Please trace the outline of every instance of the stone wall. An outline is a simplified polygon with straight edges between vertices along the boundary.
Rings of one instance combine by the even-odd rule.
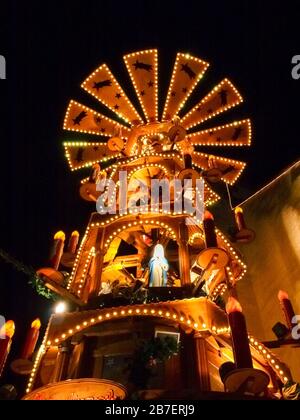
[[[277,339],[271,329],[278,321],[285,322],[277,297],[279,289],[287,291],[292,301],[296,314],[300,314],[300,161],[266,187],[242,204],[247,225],[256,231],[256,240],[250,244],[238,246],[248,267],[248,274],[238,285],[238,293],[246,315],[249,331],[262,340],[272,340]],[[282,349],[278,352],[291,368],[294,378],[300,381],[300,347],[296,349]]]

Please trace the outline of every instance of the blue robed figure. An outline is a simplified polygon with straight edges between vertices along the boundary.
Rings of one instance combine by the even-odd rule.
[[[154,249],[153,257],[150,259],[149,264],[150,273],[149,278],[150,278],[149,285],[151,287],[165,287],[167,284],[167,274],[169,267],[168,262],[164,255],[164,249],[161,244],[157,244]]]

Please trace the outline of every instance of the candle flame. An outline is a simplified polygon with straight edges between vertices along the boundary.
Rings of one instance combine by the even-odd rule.
[[[73,237],[79,237],[79,232],[77,231],[73,231],[71,235]]]
[[[243,209],[240,207],[236,207],[234,210],[235,214],[242,213],[243,213]]]
[[[212,214],[207,210],[204,212],[204,219],[207,220],[207,219],[214,220],[214,218]]]
[[[39,318],[36,319],[32,322],[31,327],[32,328],[39,330],[41,326],[41,322]]]
[[[288,293],[286,291],[280,290],[278,293],[278,297],[279,301],[286,300],[290,299],[289,298]]]
[[[12,338],[15,332],[15,323],[11,320],[9,320],[3,325],[0,331],[0,336],[2,335],[7,337]]]
[[[65,233],[62,231],[57,232],[54,236],[54,240],[60,240],[65,241]]]
[[[238,300],[231,296],[228,299],[228,301],[226,307],[226,312],[229,314],[235,312],[242,312],[242,308],[241,305]]]

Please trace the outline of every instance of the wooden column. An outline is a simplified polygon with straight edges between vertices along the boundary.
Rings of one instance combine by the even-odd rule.
[[[82,351],[80,360],[79,365],[79,377],[84,378],[86,378],[93,377],[94,365],[95,361],[94,356],[94,351],[96,350],[98,337],[94,336],[84,336],[83,339],[83,351]]]
[[[95,247],[94,268],[94,272],[91,284],[89,297],[97,297],[99,294],[101,287],[101,280],[103,267],[104,253],[104,244],[105,228],[102,228],[98,230]]]
[[[179,253],[179,263],[181,283],[182,286],[186,285],[191,283],[190,276],[190,259],[188,245],[188,230],[187,226],[185,222],[181,222],[179,228],[179,237],[178,241]]]
[[[177,390],[182,388],[181,368],[180,363],[180,359],[179,355],[175,355],[168,359],[165,363],[165,389],[172,390]]]
[[[72,348],[70,342],[64,342],[59,346],[58,353],[55,365],[54,374],[53,372],[52,382],[59,382],[67,379],[69,365]]]
[[[196,363],[196,359],[194,349],[194,339],[192,333],[188,334],[182,331],[180,340],[181,344],[180,356],[181,360],[181,376],[183,385],[183,389],[196,389],[198,383],[196,375],[196,371],[195,367]]]
[[[102,378],[103,369],[104,361],[104,356],[98,352],[97,351],[95,355],[94,353],[94,359],[93,376],[95,378]]]
[[[198,385],[200,392],[207,392],[211,390],[210,385],[209,370],[208,365],[206,339],[199,333],[194,333],[195,353],[195,358],[196,366],[195,366],[197,373],[197,379]]]
[[[102,339],[96,336],[95,341],[95,347],[92,355],[94,360],[93,369],[93,377],[96,378],[102,378],[104,359],[103,349],[101,347],[101,343]]]

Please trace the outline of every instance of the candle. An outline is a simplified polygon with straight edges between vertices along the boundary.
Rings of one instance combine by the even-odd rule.
[[[208,168],[211,169],[216,169],[218,168],[215,158],[215,156],[211,155],[208,158]]]
[[[32,322],[30,330],[28,332],[22,352],[21,357],[23,359],[30,359],[34,352],[39,336],[40,326],[41,328],[41,323],[39,319],[38,318]]]
[[[246,224],[244,219],[243,210],[242,208],[238,207],[234,209],[235,216],[235,220],[239,231],[243,231],[241,230],[246,229]]]
[[[65,236],[64,232],[60,231],[55,234],[54,239],[55,243],[54,241],[53,255],[52,255],[50,260],[51,262],[51,266],[56,270],[58,270],[63,252],[64,248]]]
[[[9,319],[2,327],[0,331],[0,378],[2,374],[5,366],[6,361],[10,351],[12,340],[15,330],[15,325],[13,321]]]
[[[75,231],[74,231],[71,236],[68,246],[68,251],[73,254],[77,253],[76,252],[77,247],[79,240],[79,232]]]
[[[184,158],[185,168],[187,169],[191,169],[192,167],[192,156],[189,154],[184,154]]]
[[[97,179],[99,176],[99,174],[101,170],[101,168],[99,164],[95,164],[92,166],[92,170],[90,175],[89,182],[97,183]]]
[[[194,147],[191,142],[190,139],[186,139],[180,142],[180,148],[183,154],[184,161],[185,165],[185,169],[192,169],[192,154],[194,150]]]
[[[207,248],[214,247],[218,247],[216,234],[215,231],[215,225],[213,216],[210,212],[206,210],[204,214],[203,226],[205,235],[205,240],[206,246]]]
[[[295,313],[291,302],[287,293],[287,292],[280,290],[278,294],[278,298],[286,320],[287,325],[290,330],[292,330],[293,326],[292,320],[295,316]]]
[[[245,222],[244,218],[243,209],[239,207],[238,207],[234,209],[234,212],[235,220],[237,228],[237,232],[235,233],[234,240],[237,242],[244,243],[248,243],[252,242],[255,238],[255,232],[251,229],[248,228]]]
[[[249,368],[253,368],[252,359],[248,338],[248,336],[245,318],[242,312],[242,308],[239,302],[234,297],[230,296],[227,303],[226,307],[226,311],[228,315],[229,323],[230,324],[232,341],[234,356],[235,363],[237,369]]]

